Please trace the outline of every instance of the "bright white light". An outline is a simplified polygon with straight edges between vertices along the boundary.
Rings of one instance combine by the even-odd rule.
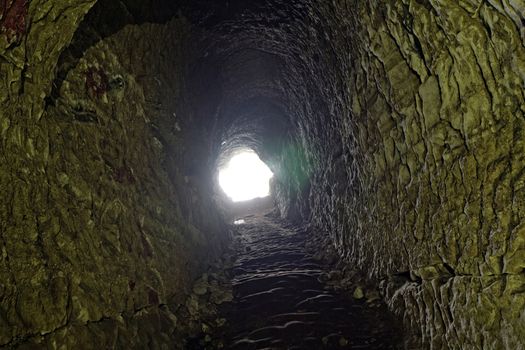
[[[224,192],[235,202],[248,200],[260,197],[265,197],[269,195],[269,181],[273,174],[266,164],[262,162],[255,152],[251,151],[247,151],[238,154],[231,158],[227,166],[219,170],[219,183]]]

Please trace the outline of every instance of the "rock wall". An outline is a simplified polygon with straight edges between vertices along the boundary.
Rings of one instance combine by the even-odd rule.
[[[244,147],[255,147],[276,174],[273,190],[281,213],[294,220],[306,220],[328,234],[342,259],[380,285],[390,306],[404,321],[408,334],[407,347],[442,349],[521,349],[525,335],[525,237],[523,217],[523,135],[525,52],[525,5],[522,0],[454,1],[449,0],[325,1],[318,0],[196,1],[88,1],[0,0],[0,131],[1,143],[0,188],[5,205],[0,207],[0,346],[74,347],[77,343],[114,347],[156,347],[177,342],[192,308],[184,304],[192,282],[220,252],[226,239],[222,219],[214,206],[212,174],[224,155]],[[180,10],[188,19],[172,17]]]
[[[301,199],[309,195],[311,215],[305,210],[302,218],[309,217],[314,224],[329,233],[342,258],[349,264],[359,267],[380,284],[392,309],[402,317],[409,332],[415,332],[406,346],[414,348],[451,349],[523,349],[525,333],[524,256],[523,182],[525,37],[523,23],[525,4],[520,1],[414,1],[337,1],[332,5],[317,4],[311,8],[303,30],[294,32],[289,42],[300,55],[289,60],[287,87],[282,91],[290,97],[289,112],[295,121],[305,160],[294,172],[309,174],[311,185],[307,192],[284,177],[277,189],[294,189]],[[283,167],[294,163],[283,153]],[[280,201],[290,200],[285,191]]]
[[[193,282],[221,252],[227,240],[225,227],[211,200],[211,177],[202,175],[210,171],[206,142],[192,146],[186,141],[209,131],[195,122],[203,111],[214,110],[213,100],[198,104],[199,93],[188,94],[186,82],[190,59],[196,52],[190,43],[199,39],[184,19],[174,19],[164,24],[130,24],[85,45],[86,37],[73,34],[90,25],[89,16],[81,22],[95,1],[6,1],[2,2],[0,22],[0,124],[1,146],[0,185],[3,201],[0,211],[0,347],[21,348],[183,348],[182,338],[194,309],[185,304]],[[75,60],[62,60],[68,48],[86,46]]]

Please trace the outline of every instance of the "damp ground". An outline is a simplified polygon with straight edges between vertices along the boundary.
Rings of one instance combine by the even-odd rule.
[[[211,349],[218,348],[233,349],[400,349],[402,341],[399,327],[377,293],[358,288],[354,282],[341,279],[341,272],[332,270],[315,258],[307,247],[307,233],[305,229],[285,222],[269,214],[244,216],[234,227],[234,242],[232,262],[229,273],[233,299],[220,306],[218,318],[220,326],[210,335],[193,340],[192,348]]]

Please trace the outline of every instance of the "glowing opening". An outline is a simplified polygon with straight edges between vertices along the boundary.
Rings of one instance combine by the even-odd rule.
[[[219,170],[219,183],[224,192],[235,202],[244,201],[260,197],[265,197],[269,195],[269,181],[273,174],[266,164],[262,162],[256,153],[252,151],[248,151],[234,155],[225,167]]]

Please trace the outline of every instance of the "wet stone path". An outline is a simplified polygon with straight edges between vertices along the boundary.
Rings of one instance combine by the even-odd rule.
[[[222,335],[224,348],[231,349],[400,349],[400,335],[385,306],[368,304],[364,299],[354,298],[347,292],[335,291],[324,283],[327,273],[321,264],[312,258],[305,249],[306,233],[269,216],[251,216],[244,218],[244,223],[237,226],[235,241],[237,255],[233,270],[233,301],[222,306],[222,315],[227,321]]]

